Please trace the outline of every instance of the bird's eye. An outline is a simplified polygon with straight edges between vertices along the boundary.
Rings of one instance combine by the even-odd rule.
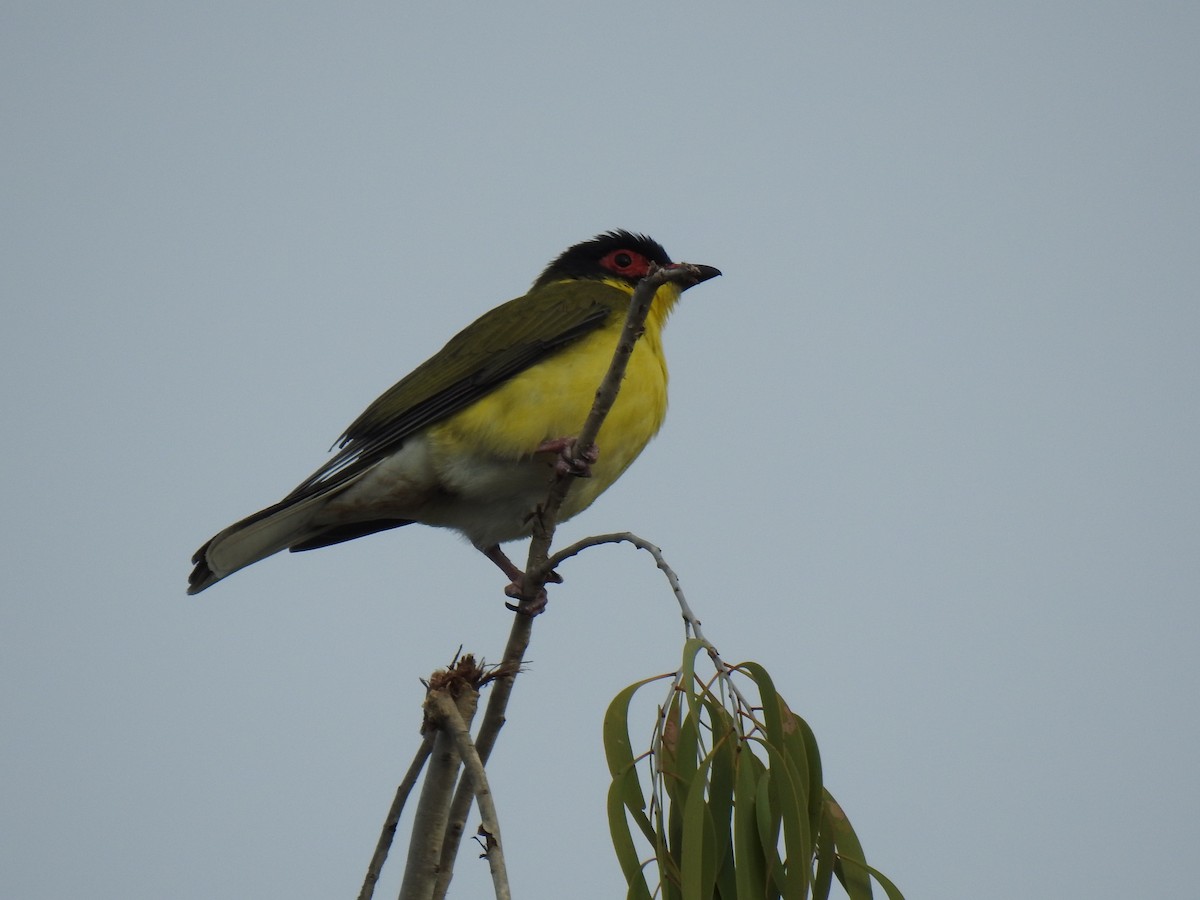
[[[627,280],[636,280],[646,275],[649,268],[649,260],[643,255],[635,251],[624,249],[620,249],[609,252],[599,261],[599,266]]]

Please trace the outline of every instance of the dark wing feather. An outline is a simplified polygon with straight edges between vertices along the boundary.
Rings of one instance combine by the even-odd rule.
[[[511,377],[598,328],[628,307],[629,292],[599,281],[572,281],[547,284],[488,312],[451,339],[445,347],[374,401],[346,430],[337,443],[339,452],[284,499],[285,504],[337,488],[397,449],[406,438],[425,427],[458,412]]]

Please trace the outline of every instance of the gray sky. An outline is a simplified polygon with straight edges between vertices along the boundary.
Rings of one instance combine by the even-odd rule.
[[[215,531],[290,491],[361,408],[481,312],[517,294],[567,245],[614,226],[648,231],[677,258],[720,266],[726,276],[688,293],[667,329],[673,404],[663,433],[616,488],[560,535],[631,529],[662,546],[723,655],[762,662],[820,739],[828,783],[854,821],[871,860],[914,898],[1184,896],[1195,891],[1197,698],[1200,560],[1198,25],[1195,3],[515,4],[500,5],[7,3],[0,17],[3,347],[3,566],[0,570],[0,894],[13,897],[330,897],[355,895],[393,789],[417,741],[422,676],[464,647],[498,660],[510,625],[496,571],[452,534],[418,527],[256,565],[195,599],[183,596],[191,551]],[[620,896],[621,880],[605,829],[601,713],[621,686],[677,665],[681,633],[671,593],[644,554],[607,548],[570,564],[540,621],[492,770],[514,884],[520,896]],[[462,859],[456,896],[486,896],[486,865]],[[379,891],[394,896],[399,859]]]

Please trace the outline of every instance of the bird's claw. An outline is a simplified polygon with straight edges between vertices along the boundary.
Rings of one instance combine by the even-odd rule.
[[[548,594],[543,586],[538,590],[537,595],[522,606],[518,603],[506,603],[506,607],[511,610],[532,617],[544,612],[548,604]],[[518,573],[518,577],[505,587],[505,593],[509,598],[519,601],[525,601],[524,573]],[[544,576],[544,583],[562,584],[564,578],[552,569]]]
[[[559,475],[571,475],[577,477],[591,477],[591,467],[599,458],[599,448],[594,444],[580,451],[575,437],[562,437],[545,441],[537,448],[537,452],[549,452],[559,454],[553,466]]]
[[[532,618],[544,612],[548,604],[548,596],[544,588],[540,589],[535,597],[527,601],[522,597],[524,590],[523,585],[513,582],[508,585],[505,589],[506,596],[518,601],[517,603],[507,602],[506,607],[512,611]]]
[[[498,544],[479,548],[512,582],[504,589],[507,597],[520,601],[524,599],[526,575],[503,552]],[[523,607],[516,604],[506,603],[508,609],[531,617],[539,614],[545,610],[548,600],[545,588],[540,587],[536,596],[529,600]],[[564,580],[555,570],[548,570],[542,579],[543,585],[547,583],[561,584]]]

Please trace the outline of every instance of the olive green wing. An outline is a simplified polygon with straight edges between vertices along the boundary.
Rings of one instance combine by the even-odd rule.
[[[374,401],[346,430],[336,445],[340,450],[329,462],[298,486],[283,502],[295,501],[339,487],[399,448],[408,436],[461,410],[508,379],[600,327],[629,307],[629,293],[604,282],[576,280],[551,283],[491,310],[453,337],[441,350]]]

